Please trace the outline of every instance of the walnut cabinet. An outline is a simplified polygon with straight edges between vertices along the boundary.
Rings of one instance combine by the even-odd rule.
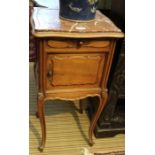
[[[98,11],[97,12],[96,17],[94,21],[83,23],[85,22],[79,23],[71,21],[61,20],[59,17],[59,10],[53,10],[45,8],[34,8],[33,15],[31,19],[32,33],[36,39],[37,55],[37,61],[35,67],[36,78],[38,87],[38,91],[37,116],[39,117],[42,131],[42,141],[39,148],[41,152],[44,149],[46,140],[46,125],[44,109],[45,101],[48,100],[60,99],[61,100],[79,100],[88,97],[98,96],[99,100],[98,108],[95,115],[90,124],[90,127],[88,131],[89,142],[92,146],[93,142],[92,135],[98,119],[106,103],[108,95],[107,84],[110,69],[115,49],[117,39],[122,38],[124,35],[119,28],[118,28],[105,16]],[[80,110],[82,113],[82,106],[80,102]]]

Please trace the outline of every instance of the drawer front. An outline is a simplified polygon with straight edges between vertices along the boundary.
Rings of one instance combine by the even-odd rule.
[[[97,52],[101,51],[103,52],[104,51],[109,51],[111,47],[111,43],[113,43],[109,40],[93,39],[65,39],[67,40],[62,39],[56,40],[58,39],[54,39],[52,40],[46,40],[44,43],[44,48],[46,52],[72,52],[76,51],[80,52],[87,51],[91,52],[91,51],[95,52],[93,51],[99,51]]]
[[[105,63],[105,55],[103,54],[80,54],[82,55],[76,54],[48,54],[47,57],[46,77],[46,89],[57,88],[66,88],[83,87],[87,88],[88,87],[98,87],[100,84],[102,77],[103,68]]]

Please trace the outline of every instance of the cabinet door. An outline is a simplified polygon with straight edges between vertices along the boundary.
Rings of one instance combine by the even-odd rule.
[[[46,85],[47,89],[56,88],[61,88],[66,87],[64,88],[84,87],[98,87],[100,84],[102,78],[102,74],[105,61],[105,54],[49,54],[47,55],[46,80]]]

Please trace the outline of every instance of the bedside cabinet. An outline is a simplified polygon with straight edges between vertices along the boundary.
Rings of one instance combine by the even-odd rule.
[[[72,100],[70,101],[79,100],[88,97],[93,97],[97,96],[99,99],[99,105],[95,115],[91,122],[90,127],[88,133],[89,138],[89,142],[92,146],[93,142],[92,135],[98,119],[106,103],[108,95],[107,87],[107,83],[116,43],[117,39],[124,37],[124,35],[119,28],[118,28],[106,17],[98,11],[97,12],[95,20],[90,22],[80,23],[64,20],[59,19],[59,10],[53,10],[45,8],[34,8],[33,13],[32,20],[31,18],[32,32],[33,35],[36,39],[37,54],[36,71],[36,79],[38,82],[38,100],[37,107],[38,105],[37,116],[39,117],[42,131],[42,142],[39,148],[41,152],[44,149],[46,140],[46,126],[44,114],[44,105],[46,100],[53,100],[57,99],[64,100]],[[80,110],[82,113],[82,105],[80,102]]]

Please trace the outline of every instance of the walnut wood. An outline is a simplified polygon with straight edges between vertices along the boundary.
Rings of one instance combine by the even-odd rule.
[[[44,109],[44,95],[41,93],[39,93],[38,102],[38,113],[40,121],[42,132],[43,137],[42,135],[42,140],[41,144],[38,149],[42,152],[45,146],[46,138],[46,126],[45,122]]]
[[[103,109],[107,101],[107,97],[108,97],[107,91],[103,92],[105,93],[101,93],[103,94],[99,96],[99,105],[95,115],[94,116],[91,123],[89,130],[89,142],[92,146],[94,143],[92,139],[92,135],[94,130],[96,126],[96,124]]]
[[[38,57],[37,62],[38,74],[38,93],[39,91],[38,100],[38,113],[41,125],[42,133],[42,142],[40,146],[40,151],[44,150],[46,139],[46,127],[44,113],[44,104],[46,100],[53,100],[57,99],[64,100],[71,100],[71,101],[83,99],[87,97],[93,97],[97,96],[100,100],[98,109],[91,123],[89,130],[89,142],[92,146],[93,142],[92,135],[98,119],[106,103],[107,97],[108,96],[107,89],[107,82],[114,52],[117,39],[123,37],[124,35],[110,20],[99,12],[97,12],[96,18],[94,21],[85,23],[79,23],[68,21],[64,21],[59,18],[58,14],[58,10],[43,9],[39,8],[34,8],[34,12],[31,21],[33,29],[32,33],[36,37],[37,43],[37,47]],[[82,105],[80,102],[80,111],[83,111]]]

